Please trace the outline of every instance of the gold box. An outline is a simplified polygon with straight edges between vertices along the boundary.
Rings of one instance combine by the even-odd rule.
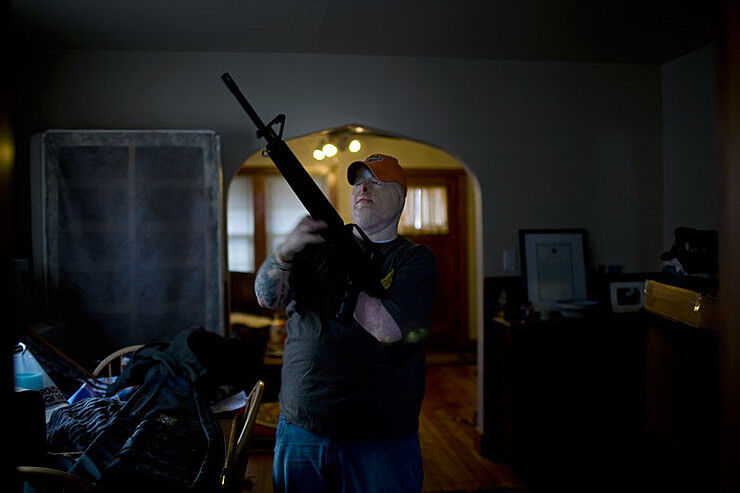
[[[691,290],[648,279],[645,283],[645,308],[652,313],[699,328],[706,328],[717,329],[719,320],[719,311],[718,298]]]

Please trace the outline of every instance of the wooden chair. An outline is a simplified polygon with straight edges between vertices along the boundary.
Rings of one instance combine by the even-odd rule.
[[[223,490],[236,492],[241,491],[243,481],[246,474],[248,459],[249,442],[263,395],[264,389],[264,382],[260,380],[254,385],[249,394],[245,405],[237,411],[232,421],[227,444],[227,452],[224,470],[222,474],[219,487]]]
[[[103,369],[107,368],[108,378],[113,377],[113,364],[116,359],[118,362],[118,366],[119,372],[124,358],[127,354],[134,353],[144,345],[132,345],[120,349],[110,354],[100,362],[100,364],[93,370],[92,375],[97,378]]]
[[[35,486],[40,486],[44,487],[53,485],[57,487],[61,487],[61,491],[81,491],[95,493],[104,491],[100,485],[79,476],[64,471],[46,467],[28,466],[19,466],[16,468],[21,484],[27,482]]]

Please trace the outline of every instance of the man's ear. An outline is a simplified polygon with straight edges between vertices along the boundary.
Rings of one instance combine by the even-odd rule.
[[[397,188],[401,198],[401,210],[404,207],[407,194],[407,190],[400,183],[396,182],[394,182]]]

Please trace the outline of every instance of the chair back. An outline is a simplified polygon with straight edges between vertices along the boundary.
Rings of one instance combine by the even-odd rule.
[[[103,488],[97,484],[79,476],[64,471],[46,467],[28,466],[17,466],[17,473],[22,483],[26,482],[36,488],[41,488],[41,491],[45,491],[47,486],[53,485],[61,488],[61,491],[66,491],[103,492]]]
[[[107,369],[107,377],[113,377],[113,362],[118,359],[118,370],[120,373],[123,359],[127,354],[135,352],[144,346],[140,344],[138,345],[133,345],[125,347],[115,351],[104,358],[92,372],[93,377],[98,377],[102,370]]]
[[[229,437],[225,467],[221,477],[220,488],[229,491],[240,491],[243,480],[245,476],[248,459],[249,443],[256,419],[259,407],[262,400],[264,389],[264,381],[258,380],[247,397],[247,404],[238,410],[233,419]]]

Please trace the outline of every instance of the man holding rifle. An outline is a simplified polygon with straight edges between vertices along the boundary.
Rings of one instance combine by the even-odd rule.
[[[352,218],[383,256],[377,275],[381,290],[359,287],[352,317],[337,317],[336,306],[346,293],[347,277],[340,246],[324,238],[326,223],[306,216],[259,269],[254,286],[261,306],[273,309],[286,309],[288,335],[284,352],[280,396],[281,414],[277,431],[273,476],[276,491],[359,491],[408,492],[421,490],[423,475],[418,436],[418,418],[424,391],[424,351],[422,343],[428,331],[436,278],[436,263],[431,251],[398,235],[397,230],[406,195],[406,177],[396,158],[377,153],[350,165],[346,175],[353,186],[351,197]]]

